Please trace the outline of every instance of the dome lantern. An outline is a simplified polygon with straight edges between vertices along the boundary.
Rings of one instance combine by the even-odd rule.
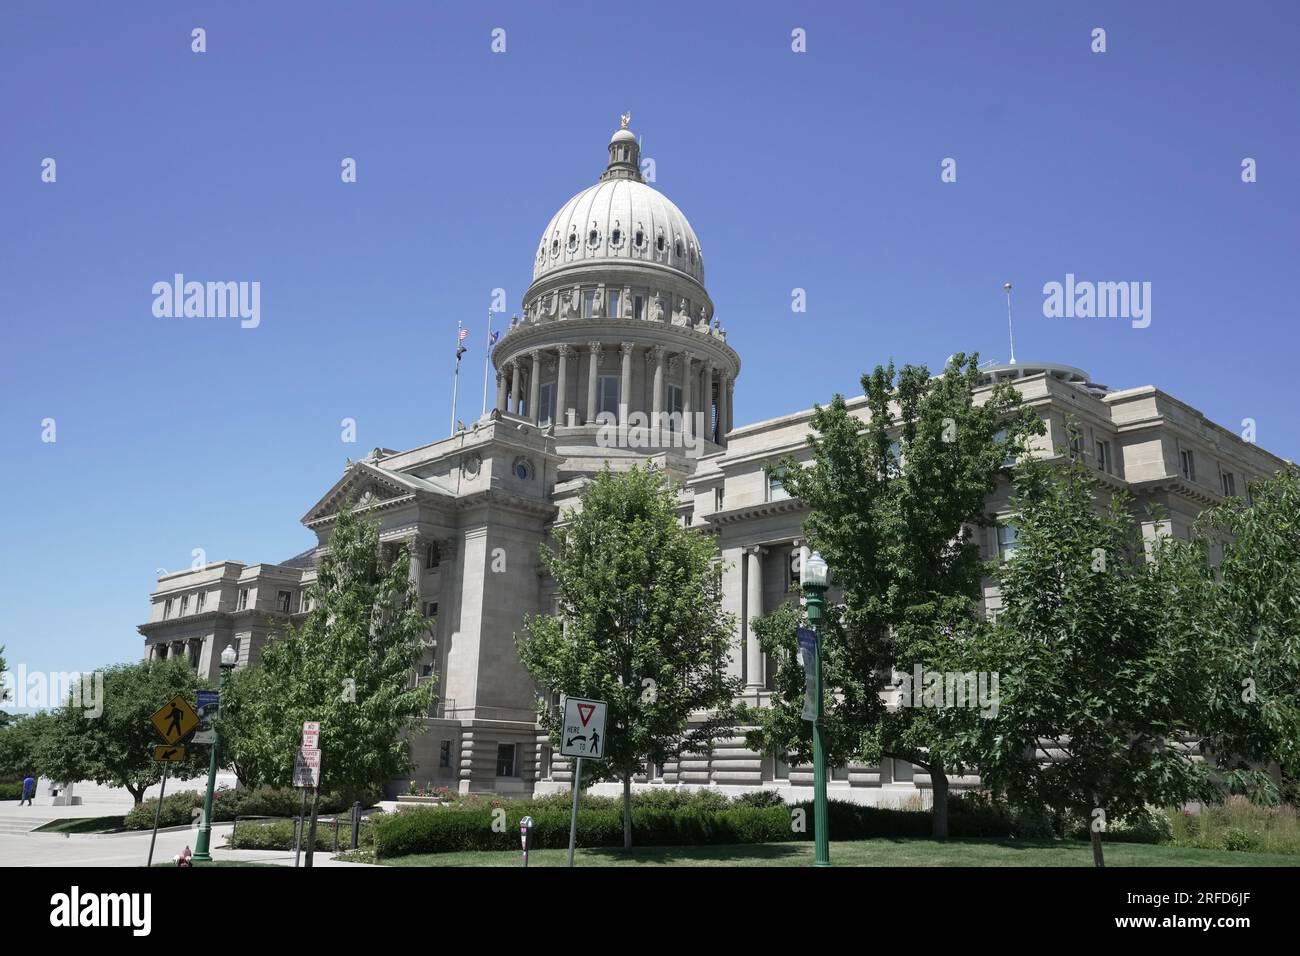
[[[632,114],[628,112],[621,115],[621,127],[612,137],[608,145],[609,159],[607,169],[600,177],[600,181],[615,179],[629,179],[638,182],[645,182],[640,172],[639,157],[640,146],[635,136],[628,128]]]

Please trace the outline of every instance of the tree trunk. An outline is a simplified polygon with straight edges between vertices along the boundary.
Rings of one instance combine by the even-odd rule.
[[[938,840],[947,840],[949,833],[949,782],[942,761],[935,759],[930,766],[930,771],[933,794],[932,823],[932,838]]]
[[[624,835],[624,852],[630,852],[632,847],[631,806],[631,780],[632,774],[630,771],[625,773],[623,784],[623,813]]]
[[[1093,861],[1095,867],[1105,867],[1101,831],[1095,827],[1095,820],[1090,826],[1090,832]]]
[[[139,806],[142,804],[145,791],[147,788],[143,786],[138,789],[133,788],[128,785],[127,788],[133,799],[134,806]]]

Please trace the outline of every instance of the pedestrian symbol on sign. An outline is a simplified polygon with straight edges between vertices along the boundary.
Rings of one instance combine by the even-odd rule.
[[[592,758],[603,758],[603,742],[606,714],[606,702],[568,697],[565,702],[564,721],[561,734],[561,756]]]

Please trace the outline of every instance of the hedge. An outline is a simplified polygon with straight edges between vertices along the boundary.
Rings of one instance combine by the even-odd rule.
[[[214,822],[229,822],[240,816],[292,817],[300,813],[302,805],[302,791],[297,788],[253,788],[220,789],[214,793],[213,818]],[[203,805],[204,794],[192,791],[182,791],[164,797],[159,827],[188,825],[194,817],[193,811]],[[126,816],[124,826],[128,829],[152,829],[157,799],[150,799],[133,808]],[[349,811],[351,805],[342,795],[322,793],[317,814],[326,815]],[[362,807],[374,805],[375,799],[362,799]],[[307,805],[310,811],[310,796]]]
[[[373,817],[375,856],[382,858],[421,853],[518,849],[520,819],[527,814],[534,818],[533,841],[536,848],[567,848],[571,813],[550,800],[504,803],[504,825],[494,826],[494,808],[489,806],[412,808]],[[688,800],[685,807],[632,806],[633,844],[640,846],[717,845],[812,840],[814,812],[810,802],[789,806],[755,806],[743,800],[713,807],[692,806]],[[929,813],[867,806],[843,801],[828,801],[828,827],[836,839],[864,839],[874,837],[928,837],[932,831]],[[624,838],[621,808],[602,804],[581,809],[576,843],[584,847],[621,846]],[[950,814],[950,832],[953,837],[1008,836],[1010,826],[1004,813],[964,808]],[[793,826],[794,811],[802,811],[802,829]]]
[[[16,800],[20,799],[22,790],[22,782],[15,783],[0,783],[0,800]]]
[[[295,846],[295,829],[292,821],[275,821],[265,823],[241,822],[234,828],[234,838],[229,845],[235,849],[292,850]],[[334,848],[334,826],[318,820],[315,844],[317,852],[332,852]],[[338,833],[340,849],[350,849],[351,827],[347,820],[340,820]],[[363,819],[359,834],[360,845],[364,847],[372,844],[371,828],[367,820]],[[304,829],[303,844],[305,849],[307,831]]]

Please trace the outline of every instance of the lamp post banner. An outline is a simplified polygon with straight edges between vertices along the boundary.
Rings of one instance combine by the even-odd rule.
[[[817,633],[810,628],[797,628],[798,649],[805,676],[805,698],[802,719],[808,721],[817,721],[816,690],[816,673]]]

